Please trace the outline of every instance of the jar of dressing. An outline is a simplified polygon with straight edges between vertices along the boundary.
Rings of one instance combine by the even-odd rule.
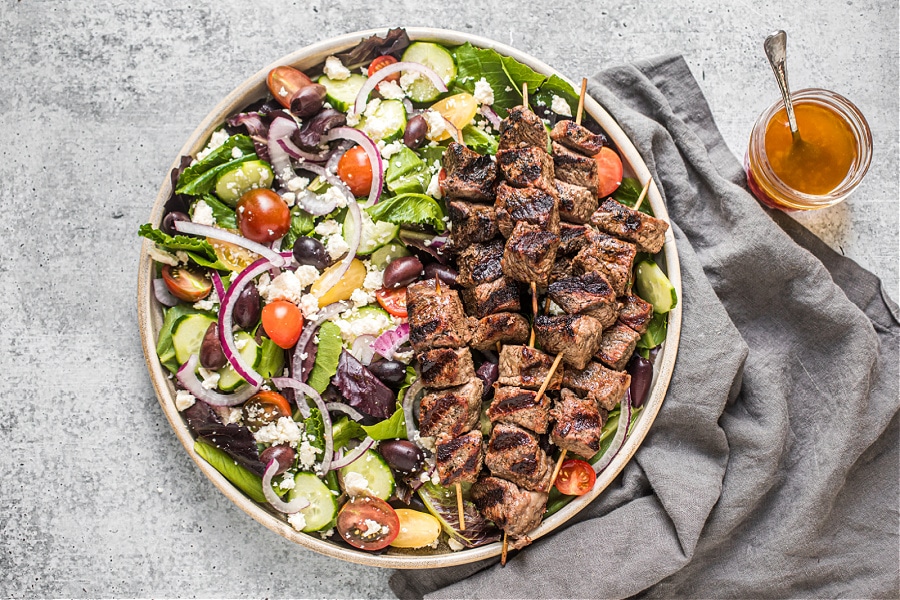
[[[866,120],[856,106],[836,93],[820,89],[805,89],[791,94],[801,139],[797,142],[792,137],[783,101],[777,101],[760,115],[753,127],[745,160],[748,184],[755,196],[766,205],[784,210],[810,210],[834,205],[845,199],[862,180],[870,164],[873,146],[872,136]]]

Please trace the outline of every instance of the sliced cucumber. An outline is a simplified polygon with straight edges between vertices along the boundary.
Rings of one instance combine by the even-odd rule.
[[[641,261],[635,269],[635,283],[637,295],[652,305],[655,313],[664,314],[673,309],[677,304],[678,298],[675,290],[670,281],[657,264],[651,261]]]
[[[385,245],[373,252],[370,258],[371,264],[382,271],[389,263],[397,258],[411,255],[411,253],[402,243],[396,242]]]
[[[395,481],[391,471],[384,459],[376,452],[368,449],[364,454],[352,463],[340,469],[340,477],[342,484],[350,473],[354,473],[364,478],[367,482],[366,489],[372,494],[385,501],[391,497],[395,488]]]
[[[328,487],[319,477],[312,473],[300,472],[294,478],[294,487],[288,492],[288,502],[292,501],[296,498],[301,497],[306,498],[310,504],[299,512],[305,517],[306,526],[301,531],[312,532],[324,529],[332,523],[336,516],[338,508],[336,498]]]
[[[359,74],[351,74],[347,79],[341,80],[334,80],[323,75],[317,82],[326,88],[326,99],[334,108],[342,112],[347,112],[354,103],[359,92],[367,78]]]
[[[240,348],[239,353],[246,363],[251,365],[255,370],[258,369],[262,360],[262,350],[251,335],[243,331],[238,331],[235,335],[235,342]],[[218,370],[220,377],[218,383],[218,387],[223,391],[229,392],[234,390],[246,381],[236,372],[231,364],[228,364],[224,367]]]
[[[412,62],[424,65],[435,71],[448,86],[456,79],[457,69],[452,56],[448,50],[437,44],[429,42],[415,42],[408,47],[401,58],[402,62]],[[407,89],[408,96],[415,102],[430,102],[438,98],[440,92],[427,78],[420,76]]]
[[[360,234],[360,242],[357,251],[357,255],[368,255],[392,241],[399,232],[399,226],[391,223],[380,221],[373,221],[366,211],[361,211],[362,230]],[[348,214],[343,225],[343,236],[347,244],[358,235]]]
[[[363,116],[356,128],[361,130],[376,142],[381,141],[390,142],[400,137],[405,130],[407,119],[406,110],[402,102],[397,100],[382,100],[372,115]]]
[[[215,319],[205,314],[188,314],[177,320],[172,331],[172,339],[176,359],[181,366],[188,361],[191,355],[199,353],[203,338],[209,326]]]
[[[244,161],[232,169],[223,172],[218,175],[216,182],[215,192],[220,199],[231,207],[235,207],[241,196],[252,189],[265,188],[270,188],[274,179],[272,169],[268,163],[258,160]]]

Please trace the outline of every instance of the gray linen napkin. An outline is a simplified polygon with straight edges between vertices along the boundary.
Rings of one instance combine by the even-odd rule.
[[[643,156],[666,198],[680,255],[683,281],[683,327],[678,357],[669,392],[650,434],[618,480],[565,528],[513,555],[504,569],[494,560],[443,570],[395,572],[390,586],[399,597],[470,598],[725,597],[898,597],[898,575],[898,471],[898,355],[900,315],[874,275],[835,253],[786,215],[763,209],[748,192],[741,167],[720,136],[700,89],[682,57],[664,57],[602,72],[593,78],[588,91],[617,119]]]

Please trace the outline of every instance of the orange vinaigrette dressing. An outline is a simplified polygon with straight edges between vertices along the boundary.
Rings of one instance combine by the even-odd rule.
[[[797,103],[794,107],[802,142],[794,144],[784,108],[777,112],[767,124],[765,136],[765,153],[772,170],[785,185],[801,193],[812,195],[825,195],[838,187],[847,175],[857,157],[857,143],[850,126],[832,109],[813,103]]]

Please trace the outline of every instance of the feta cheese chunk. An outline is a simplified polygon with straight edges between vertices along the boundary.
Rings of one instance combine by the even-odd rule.
[[[201,199],[195,203],[193,210],[193,214],[191,217],[191,222],[211,227],[216,225],[216,221],[214,217],[212,209],[205,201]]]
[[[269,423],[254,433],[254,438],[257,443],[272,445],[279,445],[286,444],[294,448],[296,448],[301,439],[302,431],[299,425],[289,417],[280,417],[276,423]]]
[[[346,493],[351,496],[355,496],[372,493],[368,488],[369,484],[366,478],[357,472],[348,472],[343,479],[343,486]]]
[[[288,515],[287,519],[289,523],[294,529],[298,531],[302,531],[307,525],[305,517],[302,512],[296,512]]]
[[[338,81],[345,80],[349,78],[351,74],[350,70],[344,66],[340,60],[334,56],[329,56],[326,59],[323,71],[326,76],[330,79]]]
[[[494,100],[494,94],[490,85],[484,77],[476,82],[473,95],[478,102],[482,104],[489,105],[493,104]]]
[[[551,105],[551,110],[559,115],[572,117],[571,108],[566,100],[559,96],[553,94]]]
[[[428,127],[427,135],[428,139],[435,140],[447,131],[447,124],[443,116],[436,111],[429,109],[422,113]]]
[[[402,100],[406,95],[403,89],[397,82],[391,81],[384,81],[379,84],[377,89],[381,96],[385,99],[398,100]]]
[[[195,404],[196,398],[191,393],[186,390],[178,390],[176,394],[175,404],[178,411],[183,411],[189,408]]]

